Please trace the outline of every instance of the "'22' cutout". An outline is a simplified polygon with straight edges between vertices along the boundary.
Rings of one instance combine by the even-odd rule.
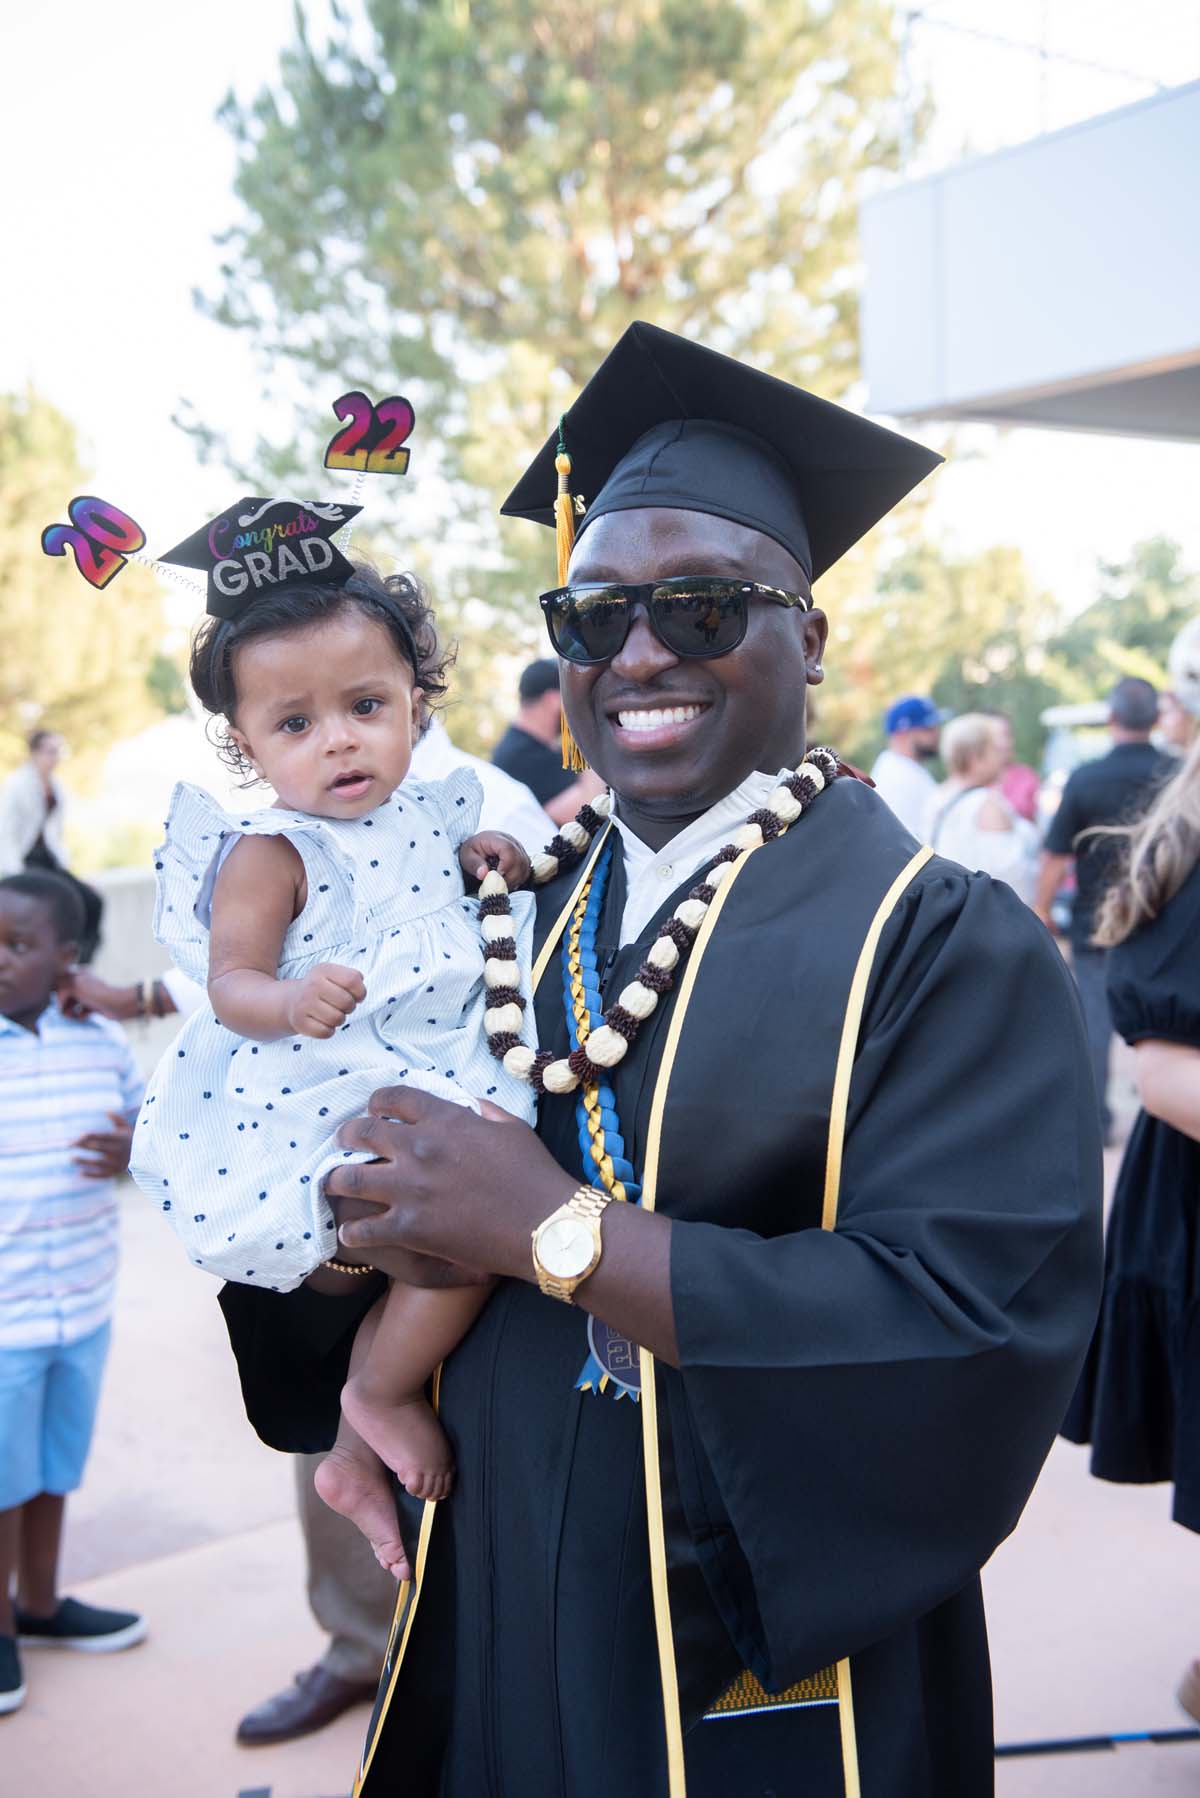
[[[402,475],[406,473],[410,458],[409,449],[401,447],[413,432],[415,415],[412,405],[401,396],[388,397],[374,405],[362,391],[352,390],[334,400],[332,408],[339,420],[346,421],[345,428],[334,435],[326,449],[324,467],[335,470]]]
[[[44,554],[62,556],[71,548],[79,571],[94,588],[102,589],[125,565],[127,555],[140,551],[147,541],[141,527],[126,513],[96,496],[82,495],[72,499],[67,509],[71,525],[54,524],[43,531],[41,541]]]

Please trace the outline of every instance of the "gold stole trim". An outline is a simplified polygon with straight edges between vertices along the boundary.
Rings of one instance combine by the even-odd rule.
[[[652,1590],[663,1699],[670,1798],[686,1798],[684,1753],[668,1586],[660,1470],[655,1363],[650,1351],[640,1348],[641,1407]],[[749,849],[734,863],[710,904],[690,954],[671,1018],[650,1114],[641,1203],[642,1210],[654,1211],[664,1114],[668,1088],[685,1017],[705,948],[735,881],[756,849]]]
[[[821,1228],[832,1231],[836,1224],[849,1089],[868,984],[882,930],[904,890],[933,854],[932,848],[923,845],[902,869],[885,894],[870,924],[859,955],[849,993],[836,1065],[831,1104]]]
[[[644,1347],[640,1352],[645,1474],[653,1599],[662,1684],[670,1798],[686,1798],[684,1750],[670,1612],[658,1445],[654,1358]],[[911,858],[887,890],[872,919],[858,957],[847,1000],[832,1093],[821,1228],[832,1229],[836,1223],[850,1081],[871,971],[882,930],[904,890],[934,851],[925,845]],[[709,908],[689,959],[671,1020],[651,1110],[643,1184],[642,1207],[653,1211],[667,1091],[685,1016],[705,947],[735,880],[755,850],[749,850],[734,865]],[[861,1798],[861,1793],[850,1663],[847,1657],[835,1664],[843,1767],[844,1798]]]
[[[364,1747],[351,1798],[360,1798],[392,1700],[407,1647],[420,1595],[437,1504],[428,1500],[423,1508],[410,1602],[405,1613],[411,1582],[402,1582],[398,1591],[388,1646],[389,1655],[403,1618],[403,1632],[386,1693],[374,1727]],[[555,953],[583,886],[612,828],[610,821],[593,842],[571,893],[545,941],[532,969],[531,989],[534,994]],[[433,1404],[436,1412],[442,1371],[439,1366],[433,1380]]]
[[[558,947],[559,942],[578,900],[584,884],[590,875],[594,864],[613,827],[611,821],[597,835],[585,860],[571,893],[544,942],[534,962],[531,979],[532,992],[536,994],[540,982]]]
[[[852,1070],[859,1037],[869,980],[882,930],[904,891],[934,852],[927,844],[918,850],[899,873],[877,908],[861,949],[850,989],[837,1060],[831,1106],[821,1229],[830,1230],[836,1227],[847,1111]],[[861,1792],[850,1661],[846,1657],[837,1662],[837,1681],[845,1798],[861,1798]]]
[[[410,1637],[421,1592],[436,1507],[435,1501],[426,1501],[422,1513],[410,1603],[405,1616],[405,1606],[410,1590],[410,1581],[400,1582],[384,1663],[385,1667],[403,1617],[403,1631],[386,1693],[374,1728],[364,1746],[351,1797],[358,1798],[370,1769],[392,1699]],[[435,1415],[438,1409],[442,1368],[440,1364],[433,1377],[431,1398]]]

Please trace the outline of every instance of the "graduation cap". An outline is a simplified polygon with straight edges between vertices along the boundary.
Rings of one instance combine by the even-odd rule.
[[[757,529],[788,548],[811,581],[817,579],[943,459],[931,450],[804,390],[640,320],[626,330],[506,499],[501,513],[559,527],[560,583],[566,581],[561,552],[599,516],[634,507],[667,507],[704,512]],[[587,496],[582,520],[574,534],[575,495]]]
[[[159,558],[166,562],[202,570],[207,574],[207,613],[224,619],[234,618],[259,595],[281,585],[342,584],[354,573],[353,565],[329,540],[363,509],[357,506],[247,496],[228,509]]]

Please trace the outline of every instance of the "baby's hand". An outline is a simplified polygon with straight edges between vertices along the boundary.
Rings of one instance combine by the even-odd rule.
[[[329,1039],[366,996],[365,984],[360,972],[334,964],[318,964],[300,979],[287,982],[290,990],[287,1006],[287,1019],[291,1030],[296,1034],[322,1039]]]
[[[529,857],[519,843],[507,835],[496,832],[481,832],[465,839],[459,850],[459,858],[465,876],[480,883],[488,871],[488,858],[497,858],[497,869],[511,890],[523,886],[529,877],[531,865]]]

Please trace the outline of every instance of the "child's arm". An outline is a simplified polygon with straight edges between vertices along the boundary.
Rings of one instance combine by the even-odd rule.
[[[246,836],[235,845],[218,872],[212,900],[208,994],[220,1023],[242,1036],[264,1042],[295,1034],[328,1039],[365,996],[365,985],[359,972],[331,964],[320,964],[301,979],[280,981],[275,974],[287,930],[306,902],[306,884],[301,856],[284,836]]]

